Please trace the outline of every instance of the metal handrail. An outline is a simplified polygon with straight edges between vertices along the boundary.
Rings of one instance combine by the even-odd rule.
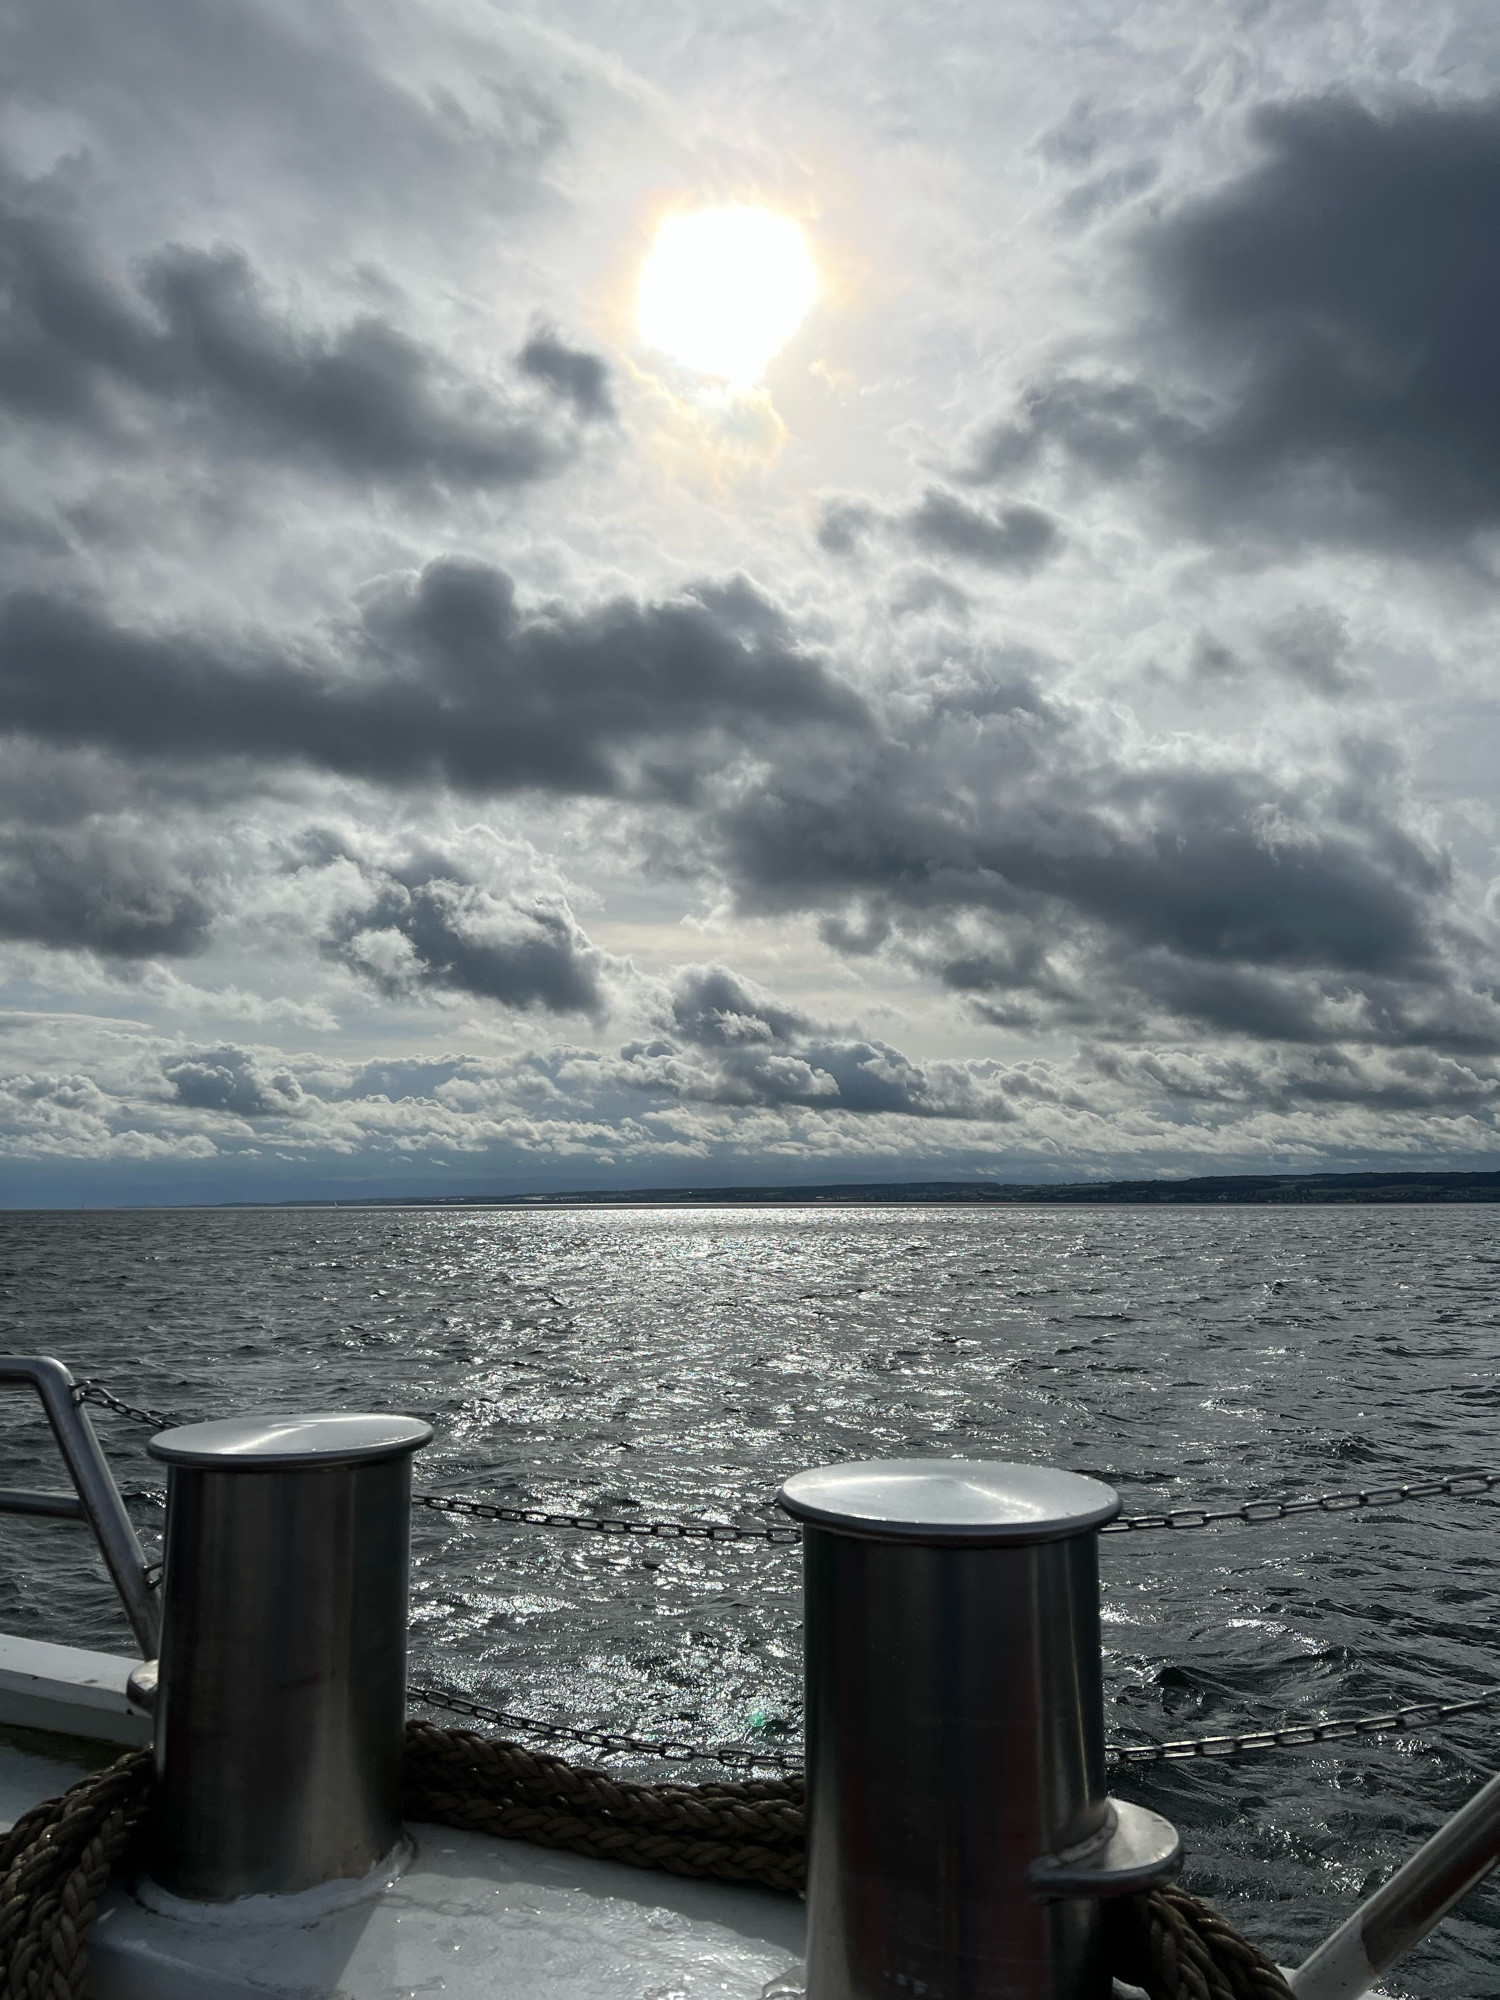
[[[1296,2000],[1357,2000],[1377,1979],[1433,1929],[1500,1861],[1500,1775],[1495,1776],[1337,1930],[1288,1979]]]
[[[27,1385],[37,1391],[77,1495],[25,1489],[0,1489],[0,1513],[85,1521],[91,1528],[144,1658],[153,1658],[159,1649],[160,1609],[151,1588],[146,1558],[89,1418],[76,1397],[74,1376],[62,1363],[46,1356],[0,1356],[0,1385]]]

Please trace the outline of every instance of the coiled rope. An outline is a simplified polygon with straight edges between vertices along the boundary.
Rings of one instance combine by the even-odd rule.
[[[686,1876],[758,1882],[778,1890],[798,1891],[804,1880],[805,1826],[803,1781],[798,1777],[698,1785],[646,1785],[620,1780],[497,1738],[410,1722],[403,1771],[405,1816]],[[23,1816],[0,1844],[0,2000],[82,2000],[89,1927],[112,1868],[124,1858],[150,1798],[151,1755],[136,1750]],[[1114,1972],[1158,2000],[1290,2000],[1281,1973],[1215,1911],[1173,1886],[1122,1899],[1108,1909],[1106,1936]]]
[[[1106,1905],[1106,1939],[1113,1975],[1145,1990],[1152,2000],[1292,2000],[1291,1990],[1279,1969],[1227,1923],[1212,1907],[1173,1885],[1165,1885]]]
[[[414,1722],[407,1727],[404,1779],[407,1816],[684,1875],[761,1883],[776,1890],[799,1891],[804,1879],[805,1821],[803,1779],[797,1777],[688,1785],[648,1785],[625,1780],[496,1738]]]
[[[76,2000],[83,1990],[88,1932],[102,1891],[116,1862],[122,1857],[147,1805],[151,1775],[151,1752],[134,1751],[78,1783],[59,1799],[44,1802],[25,1814],[0,1841],[0,1991],[6,2000]]]

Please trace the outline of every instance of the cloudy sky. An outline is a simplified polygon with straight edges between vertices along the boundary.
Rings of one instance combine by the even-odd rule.
[[[1500,14],[1485,0],[1413,8],[1409,0],[545,0],[51,0],[7,11],[0,33],[0,1201],[142,1200],[989,1174],[1010,1178],[1495,1161],[1500,1090],[1497,617],[1500,612]],[[757,382],[728,384],[647,343],[637,283],[664,221],[727,206],[795,222],[817,271],[817,300]]]

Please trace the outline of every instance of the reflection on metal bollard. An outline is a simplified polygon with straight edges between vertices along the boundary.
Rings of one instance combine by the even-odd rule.
[[[1098,1897],[1134,1891],[1171,1876],[1181,1855],[1175,1830],[1155,1815],[1110,1799],[1105,1790],[1096,1531],[1120,1511],[1118,1495],[1098,1481],[1044,1468],[962,1461],[894,1461],[829,1467],[796,1475],[782,1488],[781,1505],[804,1522],[808,1819],[808,2000],[1108,2000]]]
[[[432,1436],[428,1424],[402,1417],[321,1414],[302,1417],[246,1417],[163,1432],[148,1447],[169,1474],[161,1654],[155,1703],[156,1783],[148,1842],[148,1873],[160,1887],[179,1897],[212,1903],[257,1894],[291,1894],[334,1879],[363,1877],[400,1838],[400,1775],[405,1709],[411,1458]]]

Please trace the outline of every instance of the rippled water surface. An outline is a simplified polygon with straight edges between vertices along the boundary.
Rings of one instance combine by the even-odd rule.
[[[396,1407],[431,1419],[438,1439],[419,1463],[419,1485],[575,1510],[758,1519],[788,1472],[832,1459],[935,1453],[1047,1461],[1109,1478],[1131,1511],[1336,1488],[1498,1462],[1500,1208],[1269,1210],[279,1211],[0,1215],[3,1345],[54,1354],[134,1400],[198,1416],[255,1408]],[[1460,1697],[1500,1682],[1498,1503],[1474,1498],[1268,1526],[1104,1541],[1107,1720],[1115,1738],[1202,1733]],[[797,1733],[801,1652],[796,1550],[608,1543],[579,1535],[417,1519],[413,1668],[531,1712],[701,1740]],[[1115,1788],[1174,1817],[1191,1849],[1190,1885],[1221,1900],[1257,1941],[1293,1961],[1493,1770],[1500,1710],[1432,1734],[1122,1776]],[[0,1628],[127,1651],[128,1634],[84,1535],[64,1525],[0,1526]],[[1492,1880],[1409,1961],[1391,1990],[1454,1999],[1500,1991],[1500,1885]],[[0,1408],[7,1479],[57,1481],[39,1416],[14,1398]],[[138,1429],[100,1412],[96,1423],[127,1484],[157,1484]]]

